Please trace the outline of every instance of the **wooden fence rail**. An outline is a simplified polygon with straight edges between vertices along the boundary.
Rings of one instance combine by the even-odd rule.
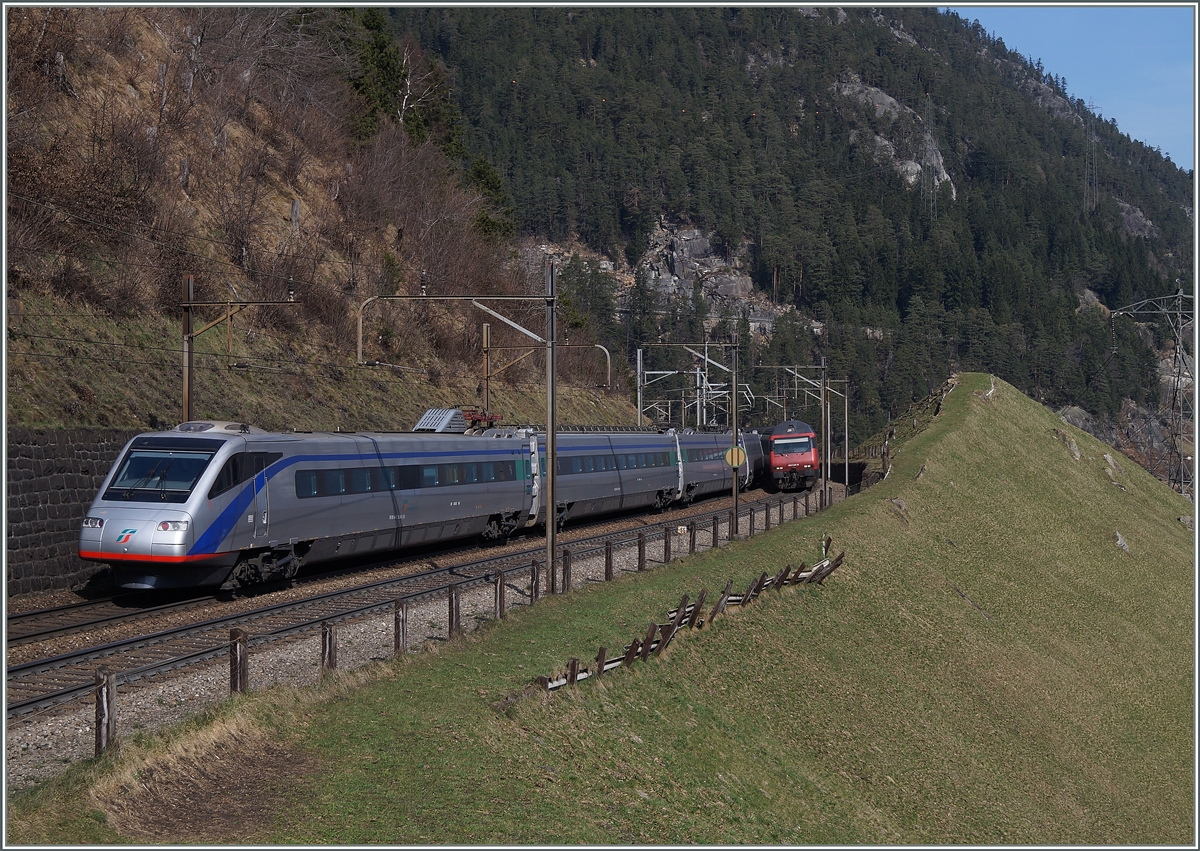
[[[548,691],[575,684],[590,677],[597,677],[614,668],[631,665],[638,657],[645,662],[650,655],[659,655],[682,628],[702,628],[706,622],[700,615],[707,591],[702,587],[695,602],[689,605],[689,598],[685,594],[677,607],[668,612],[668,622],[663,624],[652,622],[645,637],[641,640],[634,638],[624,649],[623,655],[609,660],[607,647],[600,647],[593,668],[582,668],[578,658],[573,657],[568,661],[566,671],[552,676],[539,676],[534,680]],[[825,557],[810,568],[802,562],[798,569],[789,564],[773,576],[764,573],[751,581],[746,591],[740,595],[730,594],[734,581],[730,579],[708,617],[706,623],[711,623],[730,606],[744,607],[768,589],[780,590],[789,585],[814,583],[819,585],[842,564],[845,555],[843,551],[835,559]],[[823,553],[827,553],[831,541],[827,536],[822,542]]]

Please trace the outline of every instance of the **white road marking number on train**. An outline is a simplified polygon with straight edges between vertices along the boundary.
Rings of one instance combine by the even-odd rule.
[[[401,520],[405,519],[406,515],[404,514],[393,514],[389,516],[388,520]]]
[[[456,507],[461,505],[461,501],[451,501],[450,504],[451,507]]]
[[[254,516],[252,515],[248,515],[247,520],[247,522],[252,523],[254,522]]]

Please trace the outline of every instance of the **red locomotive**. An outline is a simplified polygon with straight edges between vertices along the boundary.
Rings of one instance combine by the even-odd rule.
[[[766,480],[769,485],[779,490],[811,489],[816,483],[820,475],[820,462],[816,434],[810,425],[802,421],[790,420],[775,425],[769,433],[762,436],[765,467],[769,474]]]

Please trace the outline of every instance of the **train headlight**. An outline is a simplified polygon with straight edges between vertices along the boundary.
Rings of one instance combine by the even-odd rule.
[[[188,526],[188,521],[171,521],[163,520],[156,527],[158,531],[174,531],[178,532],[187,530]]]
[[[83,528],[103,528],[104,524],[104,519],[95,517],[84,517],[82,524]]]

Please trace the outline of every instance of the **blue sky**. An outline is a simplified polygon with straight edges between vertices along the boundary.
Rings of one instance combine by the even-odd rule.
[[[1115,120],[1119,131],[1160,150],[1185,171],[1193,167],[1196,117],[1195,64],[1195,6],[1190,4],[1054,5],[1019,4],[1004,6],[948,6],[969,23],[977,19],[986,32],[1003,40],[1007,48],[1042,62],[1046,72],[1066,79],[1068,94],[1094,104],[1098,114]]]

